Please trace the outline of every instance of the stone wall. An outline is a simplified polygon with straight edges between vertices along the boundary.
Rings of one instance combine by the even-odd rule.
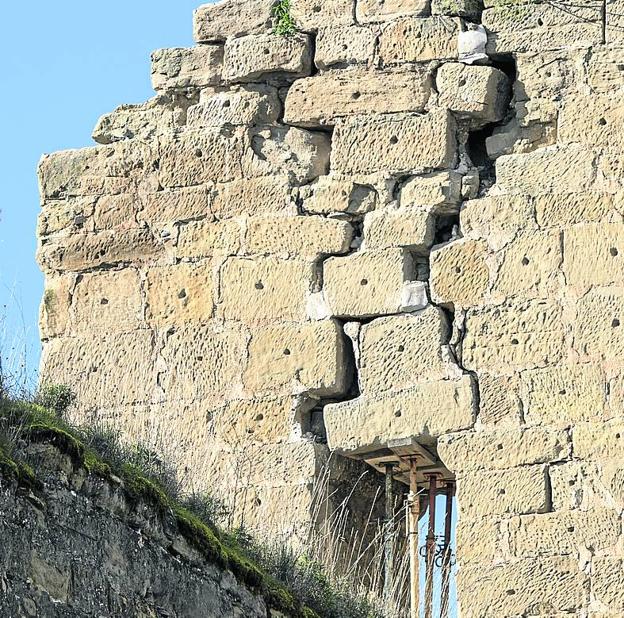
[[[271,0],[227,1],[196,10],[194,48],[160,50],[153,55],[152,74],[157,97],[146,104],[122,107],[101,119],[93,134],[100,147],[45,156],[41,164],[40,262],[47,276],[41,323],[44,380],[73,384],[81,399],[80,417],[115,423],[131,436],[166,445],[192,488],[244,487],[235,504],[254,525],[306,524],[313,509],[315,478],[329,476],[332,487],[347,487],[360,468],[341,456],[363,459],[395,440],[414,439],[440,459],[458,486],[458,593],[463,616],[618,616],[624,613],[621,518],[624,501],[623,432],[624,255],[622,125],[624,22],[619,0],[549,3],[454,1],[291,0],[298,33],[288,37],[271,33]],[[488,57],[473,65],[460,58],[471,22],[485,25]],[[375,490],[359,491],[363,516]]]

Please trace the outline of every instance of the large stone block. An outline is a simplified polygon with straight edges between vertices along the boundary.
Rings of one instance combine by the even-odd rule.
[[[314,259],[324,255],[334,255],[348,252],[353,234],[353,228],[348,222],[320,217],[313,217],[307,216],[293,217],[273,216],[275,217],[252,218],[247,223],[245,246],[246,252],[254,254],[277,254],[283,257],[300,257]]]
[[[318,396],[338,395],[345,390],[347,369],[342,330],[332,319],[304,324],[280,325],[256,330],[252,335],[249,347],[249,360],[244,376],[244,384],[247,391],[254,394],[276,392],[291,394],[309,393]]]
[[[460,19],[436,16],[427,18],[405,18],[394,21],[384,28],[379,38],[379,55],[384,64],[389,65],[407,62],[423,62],[433,60],[452,60],[458,58],[458,48],[457,41],[460,30]]]
[[[212,196],[208,186],[193,187],[159,191],[145,195],[140,202],[142,207],[137,216],[137,220],[147,222],[150,226],[168,228],[173,224],[181,221],[199,219],[210,215],[211,211]]]
[[[93,218],[93,230],[98,231],[129,228],[136,227],[138,212],[141,206],[141,197],[136,193],[121,193],[114,195],[105,195],[98,197],[94,207]],[[84,230],[86,226],[83,224],[82,229]]]
[[[522,398],[524,403],[524,413],[526,421],[531,424],[542,424],[552,426],[570,426],[583,421],[603,419],[605,415],[606,381],[603,371],[598,365],[585,364],[581,365],[566,365],[523,372],[520,377]]]
[[[533,427],[522,430],[515,428],[497,429],[443,436],[438,443],[438,451],[442,460],[448,468],[457,472],[478,469],[494,470],[562,460],[570,456],[571,446],[567,431]]]
[[[364,246],[367,250],[391,247],[406,247],[416,253],[426,255],[433,243],[435,232],[435,219],[429,211],[421,207],[391,208],[379,209],[367,214],[364,218]]]
[[[582,292],[591,287],[615,283],[620,284],[624,283],[624,223],[595,223],[571,228],[563,232],[564,246],[564,261],[563,268],[568,285],[578,287]]]
[[[377,37],[374,31],[370,28],[355,26],[347,26],[325,25],[320,28],[316,39],[315,58],[315,63],[318,68],[324,70],[336,65],[371,64],[375,53]]]
[[[51,235],[60,234],[65,235],[95,231],[93,218],[97,197],[74,197],[58,200],[48,200],[43,203],[37,221],[37,236],[42,240]]]
[[[311,74],[312,58],[311,43],[308,36],[298,34],[286,37],[275,34],[263,34],[261,35],[251,35],[234,39],[230,39],[226,42],[224,52],[223,76],[226,81],[233,82],[251,82],[270,77],[293,79]]]
[[[68,326],[71,298],[75,282],[75,278],[72,274],[55,277],[47,277],[45,283],[45,287],[39,313],[39,324],[41,339],[46,340],[64,334]]]
[[[340,26],[349,25],[354,23],[355,4],[357,0],[290,0],[290,13],[298,29],[307,32],[314,32],[326,25],[331,24],[335,26]]]
[[[509,303],[468,312],[466,336],[463,345],[463,360],[466,367],[479,371],[490,370],[500,374],[506,374],[522,368],[532,368],[558,362],[561,358],[564,350],[564,329],[562,323],[562,308],[558,303],[548,300]]]
[[[227,40],[227,38],[268,31],[271,27],[271,12],[275,0],[223,0],[216,3],[205,4],[196,9],[194,13],[194,40],[199,43],[220,42]]]
[[[384,250],[359,252],[346,257],[332,257],[325,261],[323,277],[325,294],[332,314],[339,317],[365,317],[399,312],[401,305],[401,295],[404,281],[409,280],[413,267],[412,259],[408,252],[402,249],[393,248]]]
[[[180,324],[188,321],[205,322],[211,318],[214,312],[214,280],[215,276],[213,264],[207,261],[196,263],[182,263],[175,265],[148,269],[146,279],[147,317],[148,321],[158,327],[174,324]]]
[[[609,93],[621,89],[624,85],[624,74],[617,66],[621,63],[621,53],[619,48],[606,47],[592,49],[592,53],[587,63],[587,81],[592,90],[599,93]]]
[[[284,260],[273,257],[252,259],[238,258],[229,259],[221,269],[220,278],[221,301],[217,314],[228,320],[238,320],[252,324],[281,321],[302,321],[306,319],[306,298],[316,281],[316,272],[312,263],[298,260]]]
[[[500,518],[479,519],[473,522],[464,518],[458,521],[456,530],[457,546],[459,550],[459,559],[463,568],[469,563],[489,564],[501,556],[502,536]]]
[[[359,23],[367,23],[387,21],[402,17],[427,15],[429,11],[429,3],[425,0],[358,0],[356,14]]]
[[[359,360],[359,380],[361,392],[366,395],[374,396],[385,391],[403,390],[417,383],[458,376],[459,369],[451,363],[448,357],[447,343],[450,335],[450,326],[441,310],[431,306],[418,313],[376,319],[362,327],[358,340]]]
[[[319,177],[317,181],[306,187],[300,192],[300,196],[303,201],[303,210],[308,213],[318,214],[347,213],[357,215],[362,215],[375,209],[378,201],[378,195],[373,186],[356,182],[349,176],[329,175]]]
[[[612,499],[605,497],[604,486],[601,479],[597,464],[578,460],[556,464],[550,467],[549,474],[551,481],[552,504],[555,512],[567,510],[580,509],[586,511],[605,505],[605,498],[611,502],[610,507],[612,507]]]
[[[177,257],[188,258],[235,255],[241,247],[242,231],[241,223],[234,219],[215,221],[208,219],[199,221],[192,221],[180,226],[175,253]]]
[[[288,91],[285,109],[285,123],[308,127],[333,126],[339,118],[360,114],[404,112],[423,112],[428,101],[430,89],[430,77],[425,69],[390,71],[355,69],[348,71],[330,71],[296,81]]]
[[[203,45],[198,47],[188,48],[173,48],[157,50],[152,55],[151,75],[153,88],[157,91],[171,91],[191,89],[197,89],[219,84],[221,80],[223,57],[223,47],[219,45]]]
[[[542,465],[532,465],[502,470],[472,471],[463,475],[458,479],[457,488],[457,495],[460,517],[479,518],[491,515],[543,513],[549,510],[549,493],[546,467]]]
[[[524,615],[542,615],[539,608],[544,608],[544,618],[558,612],[566,613],[573,612],[584,606],[586,596],[587,578],[579,569],[576,557],[561,558],[555,557],[546,559],[527,559],[499,565],[485,569],[479,565],[472,565],[459,571],[457,588],[471,592],[466,600],[461,602],[461,606],[466,609],[470,618],[507,618]]]
[[[462,177],[459,173],[452,171],[442,171],[413,177],[407,180],[400,188],[400,203],[401,207],[417,206],[429,209],[435,212],[457,212],[462,198]]]
[[[446,433],[469,428],[473,425],[475,416],[475,388],[470,376],[464,375],[461,379],[426,382],[405,390],[381,395],[361,396],[354,400],[325,406],[324,417],[330,448],[343,452],[365,452],[385,446],[391,440],[415,437],[436,437]]]
[[[611,614],[605,613],[605,618],[614,617],[620,615],[624,612],[624,600],[620,592],[624,589],[624,562],[622,559],[613,557],[598,557],[593,560],[591,576],[592,578],[592,592],[597,601],[616,613]]]
[[[601,42],[602,34],[600,7],[598,0],[590,1],[572,11],[567,11],[558,6],[547,4],[536,5],[532,3],[522,4],[511,3],[507,6],[500,6],[485,10],[482,15],[482,23],[490,34],[488,41],[488,53],[497,53],[540,52],[565,48],[584,48]]]
[[[519,395],[518,375],[506,376],[498,376],[480,372],[479,377],[479,419],[485,425],[516,426],[520,423],[522,411],[522,402]]]
[[[431,274],[430,278],[432,296],[437,302],[450,303],[457,306],[466,307],[482,304],[489,288],[490,282],[490,273],[487,261],[488,251],[484,242],[462,239],[456,242],[449,243],[432,251],[430,260],[431,266]]]
[[[624,423],[620,419],[606,423],[593,422],[577,424],[573,429],[573,440],[575,457],[596,462],[608,462],[612,460],[616,461],[620,459],[624,440]]]
[[[578,73],[579,66],[578,59],[584,55],[584,51],[559,49],[554,51],[539,51],[524,53],[520,53],[516,55],[517,80],[514,84],[514,94],[517,101],[538,100],[542,99],[547,100],[557,99],[563,93],[575,90],[578,83],[581,78]]]
[[[447,110],[435,109],[424,115],[412,115],[396,114],[349,118],[337,122],[334,134],[334,146],[332,154],[332,169],[345,174],[368,174],[380,171],[400,173],[419,172],[451,167],[455,158],[455,123]]]
[[[624,145],[624,105],[621,101],[621,97],[613,94],[603,95],[592,94],[594,95],[578,95],[566,98],[563,103],[558,122],[558,142],[563,143],[578,143],[593,148],[604,146],[620,148]]]
[[[72,294],[72,331],[84,334],[101,331],[113,333],[133,331],[145,326],[143,315],[143,303],[141,287],[138,273],[135,269],[125,268],[121,270],[92,273],[86,273],[78,278]]]
[[[614,196],[604,193],[591,192],[573,193],[557,193],[547,195],[540,195],[535,198],[535,211],[538,224],[542,227],[563,227],[585,222],[591,222],[605,220],[615,211]],[[564,238],[569,234],[575,235],[574,229],[564,233]]]

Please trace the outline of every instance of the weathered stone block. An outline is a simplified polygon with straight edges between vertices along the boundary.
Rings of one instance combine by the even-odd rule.
[[[604,617],[616,616],[624,612],[624,601],[622,598],[621,592],[624,587],[624,561],[618,558],[610,557],[598,557],[594,559],[592,566],[592,590],[593,594],[597,600],[608,608],[617,613],[611,614],[604,613]]]
[[[220,83],[223,59],[223,47],[219,45],[203,45],[198,47],[188,48],[175,48],[163,49],[153,52],[151,71],[153,88],[157,91],[173,91],[194,88],[198,89]]]
[[[451,243],[432,251],[430,260],[431,266],[431,286],[432,296],[437,302],[450,303],[459,306],[466,307],[483,304],[490,282],[490,274],[487,262],[487,248],[484,242],[463,239]]]
[[[325,25],[320,28],[316,39],[315,58],[315,63],[318,68],[324,70],[336,65],[353,64],[370,64],[373,59],[376,47],[377,36],[372,29],[358,26],[347,26]]]
[[[591,94],[593,95],[578,95],[566,98],[563,103],[558,122],[558,142],[563,143],[578,143],[593,148],[600,146],[607,146],[620,149],[624,144],[624,133],[622,126],[624,119],[624,105],[619,96],[610,94],[604,95]]]
[[[39,317],[39,324],[41,339],[46,340],[64,334],[67,328],[69,320],[69,311],[71,300],[71,296],[75,282],[75,278],[72,274],[52,278],[50,277],[46,278],[43,298],[40,306]]]
[[[384,64],[389,65],[407,62],[423,62],[433,60],[452,60],[458,57],[457,39],[461,28],[459,19],[445,17],[413,18],[408,17],[394,21],[387,26],[381,33],[379,41],[379,55]]]
[[[192,128],[219,127],[226,125],[249,125],[268,124],[276,122],[281,112],[281,103],[276,89],[263,86],[249,86],[230,91],[220,92],[202,91],[200,103],[189,108],[187,118],[187,125]]]
[[[538,224],[542,227],[563,227],[585,222],[590,222],[604,220],[614,211],[614,196],[605,193],[585,192],[583,193],[557,193],[549,195],[543,195],[535,197],[535,211]],[[574,235],[574,229],[564,233],[564,238],[569,234]]]
[[[439,94],[438,105],[448,108],[460,117],[470,121],[471,126],[477,127],[499,121],[504,117],[510,96],[510,84],[506,75],[500,70],[485,66],[473,66],[460,63],[447,63],[440,67],[436,76],[436,86]]]
[[[378,199],[376,190],[371,186],[355,182],[349,177],[330,175],[320,177],[316,182],[304,189],[300,194],[303,200],[303,207],[306,212],[316,214],[348,213],[360,215],[375,209]]]
[[[194,40],[199,43],[222,42],[228,38],[267,31],[272,27],[271,10],[274,4],[274,0],[222,0],[221,2],[205,4],[196,9],[194,13]]]
[[[367,250],[391,247],[408,247],[411,251],[426,255],[434,241],[435,229],[435,221],[433,216],[425,209],[418,207],[410,207],[406,208],[391,208],[379,209],[367,214],[364,219],[364,245]]]
[[[332,154],[332,169],[345,174],[366,174],[380,171],[402,173],[416,172],[451,167],[455,158],[455,123],[447,110],[435,109],[424,115],[413,115],[395,114],[344,119],[337,122],[334,134],[334,146]]]
[[[237,253],[241,246],[242,229],[239,221],[231,219],[219,221],[206,220],[198,221],[192,221],[180,226],[177,244],[175,252],[177,257],[200,257],[233,255]]]
[[[471,377],[467,375],[457,380],[444,380],[422,383],[408,389],[379,396],[362,396],[354,400],[325,406],[324,416],[330,448],[345,452],[369,451],[387,444],[389,440],[423,436],[437,436],[471,427],[474,422],[474,388]]]
[[[458,16],[470,19],[470,21],[477,22],[481,15],[483,8],[483,0],[431,0],[431,11],[432,15]]]
[[[306,297],[315,282],[316,275],[313,263],[295,260],[284,260],[271,257],[250,259],[240,258],[229,259],[222,268],[220,277],[221,303],[218,309],[218,314],[225,319],[239,320],[251,324],[274,321],[302,321],[306,319]]]
[[[136,227],[137,215],[141,204],[139,195],[135,193],[122,193],[115,195],[105,195],[98,198],[95,204],[93,215],[93,227],[94,231],[99,231],[115,229],[120,229]]]
[[[372,23],[392,20],[400,17],[428,15],[429,9],[429,2],[426,0],[358,0],[356,12],[357,19],[359,23]]]
[[[159,327],[164,325],[179,324],[189,321],[206,322],[211,318],[214,312],[214,272],[212,262],[205,261],[198,263],[185,263],[148,270],[146,280],[147,318],[149,322]]]
[[[333,316],[342,317],[360,317],[380,315],[398,312],[401,304],[401,293],[404,281],[409,280],[413,266],[411,257],[406,250],[393,248],[384,250],[363,252],[344,257],[332,257],[324,262],[324,291]]]
[[[562,460],[570,456],[571,446],[567,432],[563,430],[552,430],[548,428],[530,427],[520,431],[516,428],[509,428],[473,432],[444,436],[440,439],[438,446],[440,457],[448,468],[458,472],[479,469],[494,470]]]
[[[353,229],[349,222],[319,217],[276,217],[254,218],[250,219],[247,224],[245,247],[247,252],[259,254],[278,254],[284,257],[301,257],[313,259],[326,255],[346,253],[349,249],[353,234]]]
[[[291,0],[290,5],[290,13],[295,22],[296,26],[303,31],[308,32],[314,32],[326,25],[330,24],[337,26],[349,25],[354,23],[355,0]]]
[[[573,429],[573,440],[575,457],[596,462],[609,462],[609,460],[618,460],[621,456],[624,432],[624,423],[620,419],[606,423],[579,423]]]
[[[457,486],[457,498],[461,517],[476,518],[497,514],[520,514],[541,513],[549,510],[547,474],[545,466],[541,465],[532,465],[502,470],[472,471],[460,477]]]
[[[446,345],[449,335],[449,325],[443,313],[437,308],[429,307],[423,311],[415,314],[379,318],[362,327],[359,337],[359,380],[362,393],[373,396],[388,390],[402,390],[417,383],[458,376],[458,368],[451,364],[447,354]]]
[[[67,234],[81,233],[94,231],[93,216],[97,197],[75,197],[62,200],[48,200],[43,204],[37,220],[37,236],[43,240],[45,237],[60,233]]]
[[[331,71],[296,81],[288,91],[285,109],[285,123],[308,127],[332,126],[339,118],[360,114],[403,112],[423,112],[428,101],[430,89],[430,78],[428,72],[423,69],[396,71],[385,71],[355,69],[348,71]]]
[[[480,372],[479,377],[479,420],[486,425],[508,425],[517,426],[520,422],[522,410],[522,402],[519,395],[518,375],[510,376],[498,376]]]
[[[579,78],[577,57],[585,52],[559,49],[552,51],[540,51],[517,54],[517,80],[514,84],[514,94],[517,101],[538,100],[552,100],[571,90],[575,90]]]
[[[550,466],[549,475],[551,480],[553,508],[554,512],[573,509],[579,509],[586,511],[604,505],[605,501],[604,490],[598,469],[597,464],[578,461],[571,461]]]
[[[541,300],[510,303],[472,311],[467,315],[467,331],[463,346],[463,360],[466,367],[479,371],[495,370],[498,374],[505,374],[521,368],[531,368],[557,362],[561,358],[564,348],[564,329],[562,323],[562,310],[560,305],[553,301]]]
[[[244,376],[244,384],[247,391],[255,394],[265,392],[281,392],[291,394],[307,393],[322,396],[336,395],[344,391],[346,380],[346,361],[342,329],[332,319],[304,324],[272,326],[253,332],[249,346],[249,361]]]
[[[260,78],[275,77],[293,79],[310,75],[312,64],[311,42],[308,36],[298,34],[286,37],[275,34],[262,34],[242,37],[228,40],[225,45],[224,53],[223,76],[226,81],[233,82],[252,82]]]
[[[603,93],[613,92],[624,87],[624,74],[618,67],[621,60],[621,53],[619,49],[606,46],[601,48],[594,48],[590,57],[587,63],[587,82],[594,92]]]
[[[501,548],[502,542],[501,524],[497,518],[485,519],[481,519],[474,521],[467,520],[463,518],[457,522],[456,534],[458,547],[461,547],[461,559],[462,567],[468,563],[490,564],[502,554]]]
[[[203,186],[193,187],[159,191],[145,195],[141,201],[142,208],[137,215],[138,221],[144,221],[153,226],[168,227],[175,223],[182,221],[202,218],[210,215],[211,211],[212,196],[210,190]]]
[[[430,209],[435,212],[456,212],[461,201],[462,181],[461,175],[453,171],[442,171],[411,178],[402,185],[400,192],[400,206],[417,206]]]

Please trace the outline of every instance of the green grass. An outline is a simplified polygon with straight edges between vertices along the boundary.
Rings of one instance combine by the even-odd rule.
[[[280,0],[272,7],[272,15],[274,24],[273,33],[282,36],[292,36],[298,31],[294,20],[291,15],[291,5],[290,0]]]

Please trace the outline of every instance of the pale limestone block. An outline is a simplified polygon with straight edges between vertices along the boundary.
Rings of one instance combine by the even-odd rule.
[[[479,409],[479,420],[485,425],[517,426],[520,422],[522,409],[522,403],[519,392],[518,376],[498,376],[479,372],[479,392],[480,396]]]
[[[180,226],[177,244],[175,251],[176,256],[180,258],[187,258],[236,255],[241,246],[242,229],[239,221],[234,219],[228,219],[219,221],[204,220],[200,221],[192,221]]]
[[[309,294],[306,301],[307,315],[310,320],[324,320],[331,317],[331,311],[328,305],[323,292],[315,292]]]
[[[192,128],[219,127],[226,125],[256,125],[264,123],[270,124],[277,121],[281,112],[281,103],[276,89],[266,86],[249,86],[230,91],[218,92],[202,91],[200,102],[190,107],[187,114],[187,125]]]
[[[584,365],[566,365],[523,372],[520,377],[522,398],[524,402],[524,412],[527,423],[554,426],[570,426],[583,421],[603,419],[605,415],[606,381],[603,370],[597,365],[582,364]]]
[[[255,324],[274,321],[298,321],[306,319],[306,298],[315,283],[316,273],[312,263],[298,260],[284,260],[272,257],[254,259],[236,258],[229,259],[222,268],[220,278],[221,303],[218,309],[218,315],[229,320],[239,320],[249,324]]]
[[[561,10],[558,6],[546,4],[536,5],[532,3],[518,5],[514,3],[507,6],[499,6],[485,10],[482,15],[482,22],[489,33],[487,51],[492,54],[527,52],[540,52],[565,48],[584,48],[601,42],[602,30],[599,0],[590,1],[584,6],[577,6],[574,11]]]
[[[517,101],[524,101],[532,99],[554,99],[570,89],[575,89],[579,78],[576,63],[577,55],[585,53],[583,51],[577,52],[559,49],[554,51],[540,51],[517,54],[517,80],[514,84],[514,93]]]
[[[45,283],[43,296],[39,312],[39,326],[41,338],[44,341],[64,334],[68,326],[71,297],[75,283],[75,278],[72,274],[54,277],[47,277]]]
[[[578,143],[593,148],[600,146],[612,147],[616,149],[624,146],[624,131],[622,127],[624,120],[624,105],[620,95],[614,95],[610,93],[605,95],[578,95],[566,98],[563,102],[558,121],[558,142],[563,143]]]
[[[154,90],[165,92],[192,89],[197,89],[219,84],[221,80],[221,76],[224,50],[221,45],[204,45],[191,48],[171,48],[158,50],[152,53],[151,77]]]
[[[364,246],[367,250],[391,247],[405,247],[420,254],[427,254],[434,240],[435,230],[435,219],[427,210],[419,207],[397,208],[390,207],[376,210],[364,216]]]
[[[621,49],[615,48],[615,49],[608,47],[594,48],[586,65],[587,81],[593,91],[599,93],[613,93],[624,88],[624,74],[620,68],[622,56]]]
[[[379,54],[382,61],[385,65],[400,64],[407,62],[423,62],[431,60],[455,60],[458,56],[457,38],[460,31],[460,19],[444,17],[417,18],[409,17],[393,21],[384,28],[379,38]]]
[[[356,16],[359,23],[370,23],[388,21],[402,17],[427,15],[429,11],[429,2],[426,0],[357,0]]]
[[[105,231],[93,234],[77,234],[65,239],[61,242],[50,242],[42,246],[38,251],[37,258],[40,265],[45,272],[52,270],[67,271],[80,271],[102,266],[133,262],[146,262],[157,258],[162,255],[163,247],[153,236],[150,231],[144,228],[136,228],[127,230]]]
[[[239,328],[209,322],[202,324],[188,324],[169,329],[164,335],[160,357],[161,362],[158,379],[165,400],[171,402],[182,401],[205,401],[207,405],[221,402],[231,393],[237,391],[241,383],[241,359],[246,358],[246,349],[247,337]]]
[[[551,555],[576,555],[589,549],[592,553],[611,548],[617,543],[621,530],[620,518],[616,511],[600,508],[584,512],[578,511],[560,511],[535,515],[526,515],[513,518],[509,523],[511,553],[518,558]]]
[[[411,312],[420,311],[424,309],[428,306],[429,302],[427,294],[427,284],[422,281],[406,281],[403,287],[401,305],[401,312]]]
[[[136,227],[138,210],[141,206],[141,198],[135,193],[122,193],[115,195],[105,195],[98,197],[94,208],[93,217],[94,231],[108,230],[118,228],[129,228]]]
[[[624,611],[624,601],[621,592],[624,588],[624,562],[622,559],[613,557],[598,557],[593,560],[591,575],[592,583],[592,592],[595,598],[609,609],[617,613],[612,614],[604,614],[605,617],[622,615]]]
[[[487,262],[487,246],[481,241],[462,239],[455,242],[451,242],[432,251],[430,260],[431,268],[430,278],[432,298],[437,302],[448,302],[457,306],[466,307],[482,304],[489,287],[490,274]]]
[[[495,371],[500,374],[508,374],[519,369],[528,369],[558,362],[561,358],[564,350],[564,329],[562,323],[562,308],[557,302],[550,300],[534,300],[502,304],[498,306],[491,306],[469,312],[467,318],[467,329],[463,347],[463,360],[466,367],[478,371]]]
[[[616,45],[621,47],[624,42],[624,35],[622,31],[624,28],[624,6],[621,0],[607,0],[604,6],[605,13],[604,18],[606,28],[605,31],[605,42],[612,45]]]
[[[223,79],[229,82],[251,82],[270,77],[278,77],[291,80],[311,74],[312,56],[310,37],[299,34],[286,37],[275,34],[261,34],[251,35],[229,40],[225,43],[223,65]]]
[[[83,409],[149,402],[156,382],[153,366],[154,341],[152,332],[148,330],[141,330],[128,333],[96,333],[78,337],[52,339],[43,346],[40,374],[42,383],[67,385],[73,389]]]
[[[516,428],[489,429],[481,431],[443,436],[438,443],[440,457],[450,469],[460,472],[478,469],[495,470],[568,459],[571,451],[571,446],[567,431],[536,427],[530,427],[520,431]]]
[[[319,217],[312,217],[306,216],[294,217],[272,216],[274,217],[252,218],[248,220],[246,233],[245,248],[248,253],[255,254],[277,254],[283,257],[299,257],[315,259],[324,255],[341,254],[348,252],[353,237],[353,228],[349,222]]]
[[[461,562],[461,568],[470,563],[489,564],[502,555],[501,524],[498,517],[493,518],[482,518],[474,521],[462,518],[457,522],[456,535],[459,552],[459,558]]]
[[[622,283],[624,279],[624,223],[594,223],[574,227],[564,231],[564,261],[563,268],[568,285],[577,287],[584,291],[593,286],[605,285],[613,283]]]
[[[204,186],[165,190],[147,194],[141,200],[141,209],[137,216],[138,220],[147,222],[150,226],[167,226],[182,221],[207,217],[211,214],[212,197],[209,188]]]
[[[356,68],[348,71],[342,70],[330,71],[296,81],[289,90],[286,99],[284,119],[286,123],[307,127],[333,126],[339,118],[362,114],[402,112],[423,112],[429,98],[431,80],[428,71],[422,68],[410,70],[392,71],[369,70]]]
[[[463,475],[458,479],[457,488],[457,500],[459,507],[460,517],[478,518],[490,515],[542,513],[549,510],[547,474],[545,466],[541,465],[531,465],[503,470],[472,471]]]
[[[98,197],[74,197],[58,200],[46,200],[43,204],[37,220],[37,237],[43,241],[45,237],[57,234],[71,234],[94,231],[93,215]]]
[[[573,440],[575,457],[596,462],[607,462],[611,460],[620,460],[624,438],[624,422],[618,419],[605,423],[592,422],[588,423],[579,423],[573,427]]]
[[[430,208],[435,212],[456,211],[461,201],[461,191],[462,179],[461,175],[453,171],[443,171],[410,178],[400,188],[400,203],[401,207],[415,206]]]
[[[492,289],[492,294],[505,298],[520,296],[524,298],[545,298],[554,296],[560,286],[559,277],[559,271],[563,257],[561,247],[561,233],[557,230],[547,232],[527,233],[519,236],[502,251],[500,266],[496,275]]]
[[[355,0],[290,0],[290,13],[298,29],[307,32],[314,32],[329,24],[336,26],[350,25],[354,23],[355,4]]]
[[[458,372],[457,368],[450,364],[445,354],[449,333],[449,324],[439,308],[429,307],[419,313],[402,315],[376,319],[362,327],[359,339],[359,380],[361,392],[366,395],[374,396],[385,391],[403,390],[421,381],[437,380],[456,376]]]
[[[231,401],[212,412],[214,420],[216,439],[232,446],[245,442],[271,444],[287,441],[291,436],[295,423],[295,413],[291,397],[270,397],[259,399],[239,399]]]
[[[596,188],[598,192],[621,193],[624,189],[624,158],[622,149],[609,150],[608,148],[601,148],[596,163],[597,170],[596,177]]]
[[[471,126],[478,127],[489,123],[498,122],[504,117],[510,96],[510,84],[506,75],[501,71],[492,67],[467,65],[462,63],[447,63],[440,67],[436,75],[436,87],[439,94],[438,105],[448,108],[460,117],[470,121]]]
[[[600,221],[606,219],[614,210],[614,196],[604,193],[588,192],[576,193],[559,193],[537,196],[534,201],[537,221],[540,227],[557,227],[570,226],[578,223]],[[575,235],[575,230],[564,231],[564,239],[570,234]]]
[[[527,559],[501,564],[485,569],[479,565],[472,565],[458,571],[458,589],[472,591],[467,599],[461,601],[462,616],[465,610],[470,618],[509,617],[528,615],[535,615],[535,610],[543,606],[552,618],[551,612],[560,612],[567,614],[567,610],[573,611],[584,606],[586,596],[587,576],[579,570],[578,561],[573,557],[554,557]]]
[[[502,192],[512,194],[519,194],[538,195],[561,192],[578,192],[587,191],[595,177],[595,154],[587,148],[576,145],[567,146],[538,149],[532,153],[502,156],[498,158],[496,163],[497,173],[497,182],[496,187]]]
[[[455,158],[455,124],[448,110],[435,109],[426,114],[418,115],[393,114],[342,119],[337,122],[334,134],[332,158],[332,169],[345,174],[368,174],[380,171],[400,173],[424,171],[452,166]]]
[[[343,177],[330,174],[326,176],[319,177],[317,181],[309,185],[307,194],[302,194],[304,212],[315,214],[346,213],[360,215],[374,210],[378,201],[377,191],[371,186],[355,182],[348,176]]]
[[[211,318],[214,312],[214,275],[213,264],[208,261],[194,263],[181,263],[176,265],[148,269],[146,279],[147,318],[150,323],[159,327],[172,324],[180,324],[188,321],[205,322]]]
[[[571,461],[551,466],[549,472],[551,482],[552,504],[555,512],[566,510],[580,509],[586,511],[606,504],[604,497],[604,488],[600,479],[600,474],[597,464],[589,462]]]
[[[199,43],[218,42],[224,42],[227,38],[268,31],[272,25],[271,12],[275,0],[223,0],[216,3],[211,3],[202,5],[194,11],[194,40]]]
[[[213,202],[211,208],[215,216],[220,219],[226,219],[242,215],[255,216],[272,213],[291,215],[297,214],[297,209],[291,185],[287,178],[266,176],[266,177],[239,180],[229,183],[216,184],[212,191]]]
[[[247,392],[256,395],[260,393],[278,392],[286,394],[306,393],[321,396],[339,395],[344,389],[346,380],[346,364],[344,360],[344,344],[342,332],[338,324],[333,319],[302,324],[273,326],[257,330],[252,335],[249,347],[249,360],[244,376],[244,385]]]
[[[398,312],[401,302],[401,294],[404,281],[408,280],[413,267],[412,258],[406,250],[396,248],[382,250],[359,252],[346,257],[332,257],[324,262],[324,289],[328,303],[334,316],[343,317],[360,317],[380,315]]]
[[[372,64],[376,48],[377,37],[374,31],[370,28],[358,26],[337,26],[333,24],[329,26],[325,25],[320,28],[316,39],[315,58],[315,64],[320,69],[325,70],[335,65]]]
[[[576,352],[582,356],[591,359],[613,361],[621,361],[621,354],[624,344],[624,295],[620,289],[592,289],[577,302],[574,324],[574,341],[573,346]]]
[[[109,271],[93,273],[87,273],[78,278],[72,294],[72,307],[71,320],[73,332],[86,334],[99,331],[110,332],[126,332],[145,327],[143,316],[143,303],[140,282],[138,272],[130,267],[117,271]]]
[[[462,232],[469,237],[484,239],[494,251],[500,250],[516,237],[520,231],[529,232],[537,229],[534,212],[533,199],[525,195],[502,195],[470,200],[463,204],[460,215]]]
[[[361,396],[354,400],[325,406],[325,421],[330,448],[343,452],[364,452],[385,446],[391,440],[415,437],[436,437],[446,433],[469,428],[474,424],[474,386],[470,376],[464,375],[460,379],[424,382],[406,390],[387,393],[380,396]]]

